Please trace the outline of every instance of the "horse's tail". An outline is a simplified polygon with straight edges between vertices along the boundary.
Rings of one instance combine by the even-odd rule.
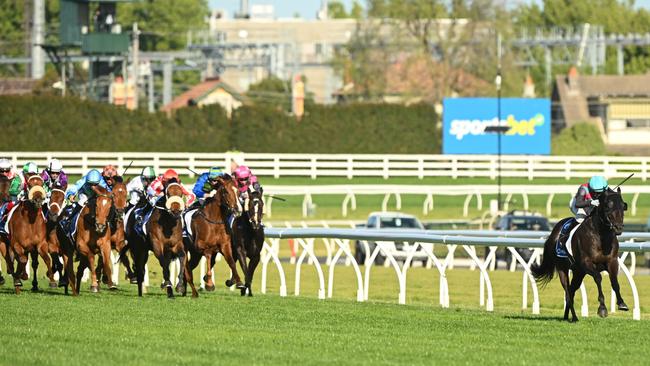
[[[553,279],[555,271],[557,257],[555,251],[555,247],[560,231],[560,229],[566,220],[566,219],[557,223],[555,227],[551,232],[544,245],[544,249],[543,253],[542,262],[540,265],[535,264],[531,266],[531,271],[534,277],[541,287],[545,286]]]

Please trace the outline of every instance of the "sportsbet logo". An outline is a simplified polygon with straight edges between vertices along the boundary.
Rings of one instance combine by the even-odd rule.
[[[451,121],[450,134],[454,136],[459,140],[462,140],[464,136],[469,134],[474,135],[483,135],[486,127],[498,125],[498,121],[496,117],[488,120],[463,120],[457,119]],[[510,130],[505,135],[513,135],[517,134],[523,136],[528,135],[532,136],[535,135],[536,127],[544,125],[544,117],[542,114],[538,114],[528,120],[523,120],[517,121],[513,115],[508,115],[507,120],[502,120],[501,124],[510,126]]]

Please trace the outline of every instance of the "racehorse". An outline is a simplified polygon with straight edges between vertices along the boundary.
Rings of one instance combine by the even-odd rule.
[[[251,285],[254,273],[260,259],[260,255],[264,242],[264,230],[262,225],[263,207],[262,193],[258,190],[250,191],[250,197],[247,201],[246,210],[243,215],[237,218],[233,226],[233,250],[245,276],[245,288],[241,289],[241,296],[247,295],[252,297]],[[249,261],[247,265],[246,261],[247,257]]]
[[[5,176],[0,174],[0,205],[10,202],[11,198],[9,194],[9,189],[12,182]],[[11,260],[11,251],[8,250],[9,244],[9,238],[4,233],[0,233],[0,254],[7,262]],[[0,270],[0,286],[5,284],[5,280]]]
[[[163,274],[163,286],[166,290],[169,298],[174,298],[170,276],[169,265],[175,259],[180,259],[183,263],[185,254],[184,248],[181,215],[186,206],[183,197],[183,189],[177,181],[172,178],[165,189],[165,206],[161,207],[157,205],[154,206],[149,220],[146,224],[146,237],[139,236],[130,226],[129,233],[129,246],[135,262],[135,269],[138,287],[138,295],[142,297],[142,286],[145,268],[150,250],[154,253],[162,268]],[[178,292],[182,292],[182,283],[184,275],[184,268],[179,272]]]
[[[47,204],[47,212],[46,235],[48,243],[48,250],[52,258],[52,268],[55,273],[59,272],[60,279],[59,286],[65,285],[65,278],[63,271],[65,264],[65,257],[56,233],[56,228],[58,225],[59,219],[65,205],[65,192],[67,187],[56,184],[51,187],[49,201]],[[64,257],[64,263],[62,266],[59,257]]]
[[[21,200],[13,210],[13,214],[9,217],[8,225],[10,236],[10,249],[18,262],[18,267],[14,272],[13,260],[8,261],[8,271],[13,274],[14,285],[16,294],[20,293],[22,285],[21,279],[27,274],[25,270],[28,255],[31,255],[33,272],[32,291],[38,291],[37,271],[38,265],[38,254],[42,257],[47,267],[47,273],[50,283],[50,287],[58,287],[53,277],[52,267],[48,251],[48,244],[46,238],[46,220],[44,216],[42,207],[46,197],[46,193],[43,187],[43,179],[36,174],[27,179],[28,196],[26,200]]]
[[[624,213],[627,209],[627,205],[622,199],[620,188],[615,191],[608,189],[599,196],[600,203],[574,232],[572,242],[566,244],[572,248],[573,256],[575,263],[571,264],[569,258],[561,258],[556,255],[555,247],[562,227],[570,218],[564,219],[557,223],[545,243],[542,263],[531,268],[535,278],[544,286],[553,278],[554,272],[558,271],[558,276],[565,291],[565,299],[564,320],[569,320],[568,314],[570,310],[572,316],[571,323],[578,320],[574,307],[574,293],[579,289],[586,274],[591,275],[595,280],[598,290],[598,297],[599,303],[598,314],[601,318],[608,316],[601,285],[602,278],[601,271],[608,271],[612,288],[616,294],[618,310],[627,311],[628,307],[621,296],[617,277],[619,268],[618,257],[619,243],[617,237],[623,231]],[[573,275],[569,283],[569,270],[573,270]]]
[[[128,203],[127,198],[127,188],[121,176],[114,176],[112,189],[113,201],[115,208],[115,213],[111,215],[111,249],[118,251],[119,255],[119,259],[126,269],[126,278],[135,284],[135,275],[132,270],[130,262],[127,253],[128,248],[125,240],[124,221],[124,214]],[[103,284],[109,283],[106,275],[102,273],[103,266],[98,264],[96,270],[96,276],[102,279]],[[100,252],[99,258],[101,263],[104,260]]]
[[[108,278],[108,285],[110,290],[115,290],[117,287],[112,283],[110,257],[111,245],[110,241],[111,235],[111,230],[109,224],[109,215],[114,208],[113,203],[113,195],[104,188],[97,186],[91,188],[96,195],[89,199],[85,206],[81,211],[77,220],[77,226],[75,238],[77,250],[80,258],[80,262],[77,268],[76,279],[76,294],[78,294],[85,267],[89,269],[91,273],[91,292],[99,292],[99,286],[96,274],[94,270],[95,266],[95,255],[101,252],[103,259],[104,271]]]
[[[191,237],[186,237],[185,248],[185,270],[184,285],[181,292],[186,295],[186,286],[188,282],[192,290],[192,297],[199,297],[193,282],[193,276],[192,271],[199,263],[201,256],[206,256],[206,263],[211,263],[212,259],[219,252],[223,255],[231,270],[233,276],[226,281],[226,286],[230,287],[234,284],[240,289],[245,288],[238,274],[235,261],[232,254],[231,238],[226,229],[228,213],[234,213],[236,217],[240,215],[239,203],[237,196],[237,189],[233,178],[229,174],[218,178],[217,188],[213,195],[205,199],[203,206],[194,213],[190,224],[191,232]]]

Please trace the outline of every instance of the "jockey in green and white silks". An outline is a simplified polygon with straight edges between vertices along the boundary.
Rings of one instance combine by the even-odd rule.
[[[153,167],[146,167],[142,169],[142,170],[140,175],[133,178],[126,186],[129,197],[129,204],[132,206],[136,206],[140,202],[143,197],[147,199],[147,188],[156,177],[155,171]]]

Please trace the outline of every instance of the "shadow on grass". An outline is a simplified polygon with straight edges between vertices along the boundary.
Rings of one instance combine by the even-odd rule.
[[[562,318],[564,317],[542,316],[538,316],[530,315],[532,316],[520,315],[507,315],[502,317],[505,319],[510,320],[517,320],[538,321],[542,321],[546,322],[549,321],[564,322],[566,321]]]

